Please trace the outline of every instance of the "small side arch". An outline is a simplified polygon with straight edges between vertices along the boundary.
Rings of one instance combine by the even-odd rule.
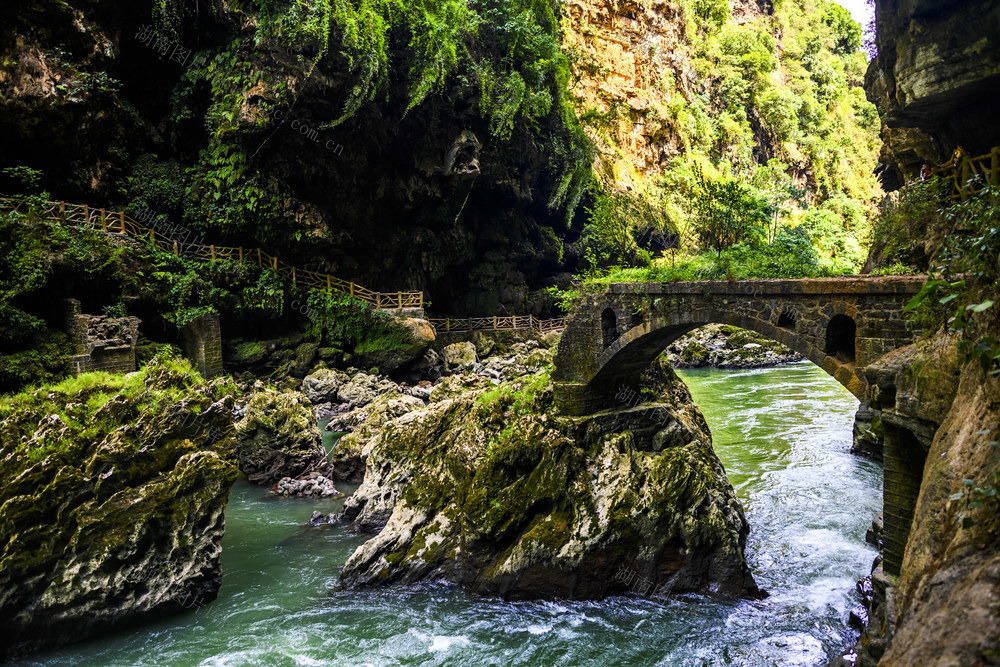
[[[846,315],[839,314],[831,318],[826,328],[825,352],[829,355],[844,363],[854,363],[856,358],[856,344],[857,326],[854,319]]]

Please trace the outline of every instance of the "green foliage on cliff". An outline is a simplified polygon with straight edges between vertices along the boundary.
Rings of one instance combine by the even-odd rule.
[[[632,239],[647,237],[650,224],[662,234],[680,235],[680,247],[668,268],[660,265],[656,272],[705,277],[786,275],[791,276],[855,273],[861,268],[870,231],[867,219],[881,191],[873,172],[879,143],[879,119],[862,88],[867,63],[860,47],[860,28],[841,7],[828,0],[778,0],[773,15],[737,23],[725,2],[686,0],[680,3],[684,44],[677,46],[677,57],[687,58],[695,73],[692,86],[681,86],[671,78],[660,83],[653,118],[679,147],[679,152],[657,176],[632,176],[634,186],[627,198],[647,202],[659,215],[628,215],[628,211],[646,211],[635,204],[622,206]],[[632,251],[595,266],[642,267]],[[602,188],[612,191],[619,186],[605,177]],[[584,119],[600,134],[593,115]],[[665,248],[645,244],[655,254]],[[704,253],[714,249],[715,261]],[[813,249],[802,248],[802,237]]]
[[[308,318],[311,338],[320,345],[337,347],[361,355],[404,348],[413,343],[409,330],[401,326],[394,317],[382,311],[373,309],[367,304],[344,293],[327,294],[316,290],[310,290],[306,299],[305,313]]]
[[[914,206],[926,211],[936,195],[938,207],[928,228],[945,240],[932,259],[927,283],[907,307],[916,326],[928,333],[933,333],[943,328],[961,335],[960,349],[970,361],[979,361],[987,373],[1000,375],[1000,288],[1000,188],[985,185],[980,195],[956,203],[947,198],[950,188],[943,191],[933,182],[913,189]]]
[[[328,96],[338,108],[331,116],[309,118],[308,127],[318,133],[339,126],[355,117],[365,104],[374,102],[389,107],[397,122],[433,95],[449,94],[476,106],[495,142],[508,142],[516,129],[529,133],[549,162],[546,192],[548,207],[571,215],[589,181],[593,151],[569,103],[570,61],[560,46],[560,5],[554,0],[486,0],[471,5],[461,0],[392,2],[385,0],[239,0],[229,10],[251,18],[254,28],[252,40],[236,31],[222,47],[201,53],[199,66],[190,68],[174,92],[174,121],[187,121],[207,88],[211,92],[204,125],[210,139],[185,174],[188,201],[183,219],[202,222],[209,229],[230,232],[254,231],[259,241],[273,240],[278,232],[259,222],[281,217],[283,201],[274,183],[260,173],[256,155],[296,107],[318,69],[326,77],[342,77],[340,69],[346,65],[348,81]],[[156,9],[156,22],[166,31],[177,31],[188,14],[180,0],[164,0]],[[283,58],[271,63],[256,57],[255,51],[280,49],[294,55],[297,64],[291,67]],[[407,99],[394,99],[401,84]]]

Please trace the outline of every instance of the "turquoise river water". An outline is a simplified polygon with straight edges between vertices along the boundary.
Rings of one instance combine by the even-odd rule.
[[[746,509],[752,530],[747,553],[758,583],[772,595],[763,601],[732,601],[693,596],[651,599],[628,596],[593,602],[511,602],[473,597],[452,586],[432,585],[359,592],[330,592],[346,559],[365,538],[339,526],[302,527],[313,510],[335,511],[343,502],[269,498],[263,489],[239,481],[230,495],[222,561],[224,576],[219,598],[206,607],[122,633],[41,655],[21,665],[202,665],[206,666],[271,665],[822,665],[856,640],[844,624],[855,601],[854,582],[868,572],[875,553],[863,540],[866,528],[881,505],[881,468],[849,454],[855,399],[821,370],[808,363],[775,368],[745,371],[695,370],[682,373],[713,431],[714,445]]]

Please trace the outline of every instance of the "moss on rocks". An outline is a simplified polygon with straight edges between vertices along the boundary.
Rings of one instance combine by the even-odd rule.
[[[6,656],[80,640],[127,623],[211,601],[222,577],[219,565],[226,499],[237,472],[232,453],[232,412],[235,387],[225,379],[206,384],[187,362],[158,358],[140,372],[124,375],[92,373],[7,398],[0,407],[0,620],[0,655]]]
[[[545,372],[436,403],[383,424],[364,443],[368,465],[363,485],[346,503],[340,519],[360,530],[379,530],[377,535],[356,550],[343,569],[340,586],[349,588],[432,579],[456,581],[476,592],[513,598],[550,597],[593,598],[637,588],[625,577],[614,576],[624,570],[650,581],[659,592],[710,591],[739,595],[757,592],[742,553],[748,528],[741,507],[711,446],[707,426],[677,377],[664,365],[650,389],[662,402],[580,418],[561,417],[553,410],[551,381]],[[654,433],[672,429],[685,435],[656,450]]]
[[[680,338],[668,347],[667,356],[673,365],[680,368],[711,366],[722,368],[753,368],[771,366],[802,360],[802,356],[778,342],[755,332],[728,325],[708,324]]]
[[[259,385],[247,404],[245,416],[236,425],[237,450],[240,468],[252,483],[272,484],[284,477],[297,477],[325,459],[325,453],[321,441],[321,433],[317,425],[311,404],[306,396],[298,392],[287,390],[281,392]]]

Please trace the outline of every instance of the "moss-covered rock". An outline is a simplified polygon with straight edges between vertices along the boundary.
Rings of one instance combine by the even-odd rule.
[[[302,384],[302,391],[313,404],[336,401],[338,398],[337,391],[341,384],[349,378],[344,374],[334,369],[320,368],[315,370],[305,377]]]
[[[455,371],[466,369],[472,366],[477,360],[477,355],[476,346],[470,342],[460,342],[445,346],[442,350],[442,357],[446,370]]]
[[[554,413],[550,377],[544,372],[440,402],[388,422],[364,443],[368,463],[364,482],[338,518],[359,530],[381,531],[354,552],[342,571],[340,586],[349,588],[432,579],[456,581],[476,592],[513,598],[552,597],[594,598],[635,589],[636,577],[650,583],[648,592],[711,591],[738,595],[757,592],[742,552],[748,528],[741,507],[711,446],[708,429],[682,383],[664,366],[655,389],[662,402],[580,418],[567,418]],[[626,571],[635,577],[616,576]]]
[[[394,370],[421,358],[435,340],[435,331],[427,320],[418,318],[401,318],[396,322],[409,335],[407,340],[382,347],[371,346],[360,355],[365,362],[386,370]]]
[[[481,390],[493,385],[487,380],[477,375],[463,375],[453,375],[444,377],[430,392],[428,400],[433,403],[455,398],[469,392]]]
[[[417,398],[397,391],[383,394],[367,405],[342,416],[335,417],[327,424],[327,430],[347,433],[337,443],[330,457],[333,478],[340,481],[359,482],[363,479],[367,458],[366,445],[384,424],[405,414],[424,408],[424,402]]]
[[[156,359],[142,371],[124,376],[93,373],[7,398],[0,408],[0,657],[81,640],[123,625],[214,600],[222,577],[219,562],[226,500],[237,470],[232,452],[234,386],[223,379],[207,384],[184,362]]]
[[[297,477],[322,461],[326,456],[321,441],[321,433],[316,423],[311,404],[304,394],[290,390],[280,391],[259,386],[247,404],[245,417],[236,424],[237,448],[240,468],[252,483],[272,484],[284,477]]]
[[[754,368],[778,365],[802,360],[804,357],[780,343],[755,332],[728,325],[708,324],[680,338],[668,347],[667,356],[674,367],[685,368],[712,366],[723,368]]]

